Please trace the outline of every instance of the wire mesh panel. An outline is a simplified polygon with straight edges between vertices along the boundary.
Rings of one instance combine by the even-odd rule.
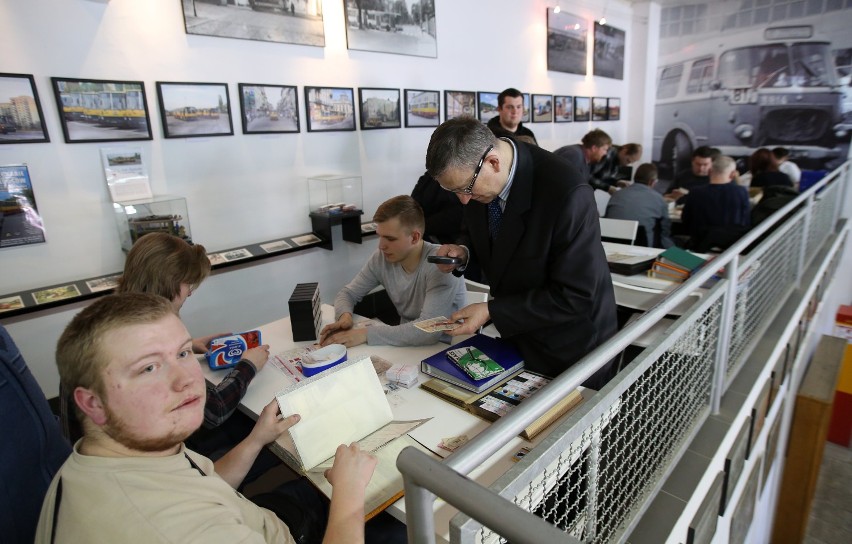
[[[840,191],[843,184],[835,182],[829,184],[817,195],[815,195],[813,204],[811,210],[811,219],[808,231],[805,261],[805,265],[809,264],[816,253],[826,238],[830,235],[833,230],[834,217],[837,201],[840,197]]]
[[[796,287],[799,257],[804,237],[805,213],[800,213],[788,220],[786,224],[758,247],[744,261],[738,279],[736,301],[726,368],[726,384],[731,381],[772,319],[790,291]]]

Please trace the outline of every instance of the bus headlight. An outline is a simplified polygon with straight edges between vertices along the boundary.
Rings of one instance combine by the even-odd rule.
[[[739,125],[735,127],[734,132],[737,137],[743,140],[751,139],[754,134],[754,129],[752,125],[745,123]]]
[[[834,130],[835,138],[842,139],[847,137],[849,133],[847,125],[841,124],[837,124],[839,125],[835,125]]]

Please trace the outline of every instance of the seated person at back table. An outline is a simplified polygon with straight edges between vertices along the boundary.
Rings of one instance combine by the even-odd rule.
[[[749,157],[749,169],[751,176],[750,187],[759,188],[775,186],[793,187],[793,183],[788,175],[779,171],[777,161],[771,151],[766,148],[759,148]]]
[[[683,204],[682,197],[695,187],[708,184],[710,170],[713,160],[715,154],[713,149],[707,146],[700,146],[693,151],[689,171],[677,175],[672,184],[667,188],[668,192],[664,195],[666,199],[677,200],[679,204]]]
[[[116,293],[149,293],[158,295],[170,300],[177,315],[186,301],[207,277],[212,270],[203,245],[191,245],[181,238],[165,233],[151,233],[140,238],[133,246],[127,256],[123,274],[116,289]],[[237,365],[229,371],[218,385],[207,382],[203,429],[192,439],[192,446],[205,455],[215,458],[241,439],[251,430],[252,422],[245,416],[239,413],[235,418],[241,421],[227,425],[225,433],[234,435],[220,444],[209,430],[219,427],[232,417],[252,380],[268,361],[269,345],[263,345],[246,351]],[[194,353],[205,353],[212,339],[231,334],[225,332],[193,340],[192,347]],[[204,435],[206,445],[200,441]]]
[[[633,143],[628,143],[620,146],[612,145],[602,160],[591,166],[591,185],[597,189],[607,191],[610,195],[615,194],[617,188],[630,185],[631,179],[626,174],[625,170],[629,165],[638,161],[641,157],[643,148],[641,144]]]
[[[706,235],[710,229],[727,229],[731,232],[745,232],[750,225],[750,204],[747,190],[733,181],[736,170],[735,161],[730,157],[722,155],[714,160],[711,167],[709,184],[693,188],[686,197],[682,215],[682,222],[691,239],[691,248]]]
[[[300,421],[296,413],[283,418],[274,399],[264,408],[251,435],[215,463],[185,446],[183,442],[203,421],[205,387],[201,369],[192,354],[192,340],[168,300],[152,294],[130,293],[104,296],[75,316],[60,337],[55,355],[61,381],[71,393],[85,433],[51,483],[43,503],[35,543],[118,542],[244,542],[295,543],[289,527],[272,512],[249,501],[235,490],[260,450]],[[376,464],[375,458],[353,445],[339,445],[333,466],[325,475],[334,488],[326,526],[323,512],[316,512],[308,497],[303,481],[287,482],[271,493],[258,496],[292,522],[296,537],[318,541],[325,527],[325,542],[365,542],[364,493]]]
[[[605,218],[632,220],[638,221],[645,238],[641,241],[638,236],[636,244],[651,247],[669,248],[674,244],[671,238],[671,222],[668,210],[668,205],[660,194],[653,188],[657,181],[657,169],[652,163],[644,163],[637,168],[633,184],[620,190],[610,198],[606,210]]]
[[[442,333],[426,333],[413,325],[419,321],[440,316],[448,317],[464,305],[466,296],[464,279],[448,274],[444,274],[433,264],[427,262],[427,256],[436,254],[440,246],[423,240],[424,221],[422,209],[410,196],[401,195],[390,199],[379,206],[372,220],[377,224],[376,232],[379,237],[379,247],[355,278],[339,292],[335,299],[335,322],[323,328],[320,339],[321,346],[337,343],[350,347],[365,343],[401,346],[427,345],[439,341]],[[364,328],[353,328],[353,308],[376,286],[383,286],[401,318],[400,325],[375,324]]]
[[[425,231],[423,235],[424,240],[437,244],[454,243],[459,237],[463,219],[463,207],[460,201],[453,194],[443,190],[440,187],[428,173],[424,173],[417,182],[411,194],[412,198],[421,206],[425,219]]]

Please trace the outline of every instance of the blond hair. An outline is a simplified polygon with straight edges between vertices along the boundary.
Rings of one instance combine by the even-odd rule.
[[[127,256],[124,272],[115,291],[121,293],[150,293],[162,296],[172,301],[180,295],[181,284],[197,287],[210,273],[211,266],[204,247],[200,245],[191,245],[179,237],[165,233],[151,233],[140,238],[133,246]]]

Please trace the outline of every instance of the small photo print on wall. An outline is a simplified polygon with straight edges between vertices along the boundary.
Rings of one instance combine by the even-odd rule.
[[[586,122],[591,120],[591,102],[589,97],[584,97],[574,96],[574,118],[575,122]]]
[[[552,122],[553,118],[552,105],[552,95],[548,95],[532,94],[532,123],[547,122]]]
[[[563,122],[573,122],[573,96],[568,96],[556,95],[554,98],[554,121],[558,123]]]
[[[607,107],[608,103],[607,98],[598,97],[594,97],[592,100],[592,121],[607,121]]]
[[[476,93],[471,91],[456,91],[448,90],[444,91],[446,112],[444,121],[465,115],[468,116],[475,116],[476,110]]]
[[[157,82],[157,86],[162,124],[165,138],[179,138],[221,136],[233,135],[233,128],[230,113],[230,104],[227,83]]]
[[[240,0],[220,1],[182,0],[186,33],[199,35],[296,44],[325,47],[324,34],[322,0]]]
[[[602,25],[595,21],[594,41],[595,43],[593,61],[593,75],[621,80],[623,80],[625,41],[625,32],[609,25]]]
[[[434,1],[402,0],[388,3],[358,0],[344,0],[348,49],[398,54],[433,58],[437,57],[437,44]]]
[[[360,108],[361,106],[360,118],[361,130],[379,129],[401,128],[400,109],[400,91],[396,89],[359,88]]]
[[[66,143],[148,140],[152,139],[147,103],[143,82],[102,80],[75,79],[54,77],[51,79]]]
[[[0,248],[16,247],[43,243],[46,241],[43,221],[36,204],[33,188],[27,164],[0,166]]]
[[[531,102],[529,93],[522,93],[523,99],[523,108],[524,108],[522,117],[521,122],[524,123],[529,123],[531,120]]]
[[[406,112],[405,121],[405,127],[437,127],[440,123],[440,91],[409,89],[405,89],[404,93],[405,99],[405,108]]]
[[[587,48],[588,22],[578,16],[563,12],[555,13],[552,8],[547,8],[547,70],[585,75],[587,71]]]
[[[499,115],[498,109],[498,97],[499,93],[493,92],[478,92],[478,117],[481,122],[486,123],[491,119]]]
[[[615,120],[620,120],[620,111],[621,103],[620,98],[608,98],[607,106],[607,110],[608,120],[614,121]]]
[[[281,85],[265,85],[240,83],[238,87],[240,97],[242,128],[244,134],[285,133],[296,133],[300,131],[298,96],[296,86]]]
[[[305,87],[308,132],[355,131],[354,102],[354,92],[352,88],[313,87]]]
[[[0,144],[9,143],[29,143],[48,142],[49,138],[35,83],[32,75],[0,73]]]
[[[24,308],[25,305],[22,298],[19,296],[10,296],[8,297],[0,298],[0,313],[19,309]]]

